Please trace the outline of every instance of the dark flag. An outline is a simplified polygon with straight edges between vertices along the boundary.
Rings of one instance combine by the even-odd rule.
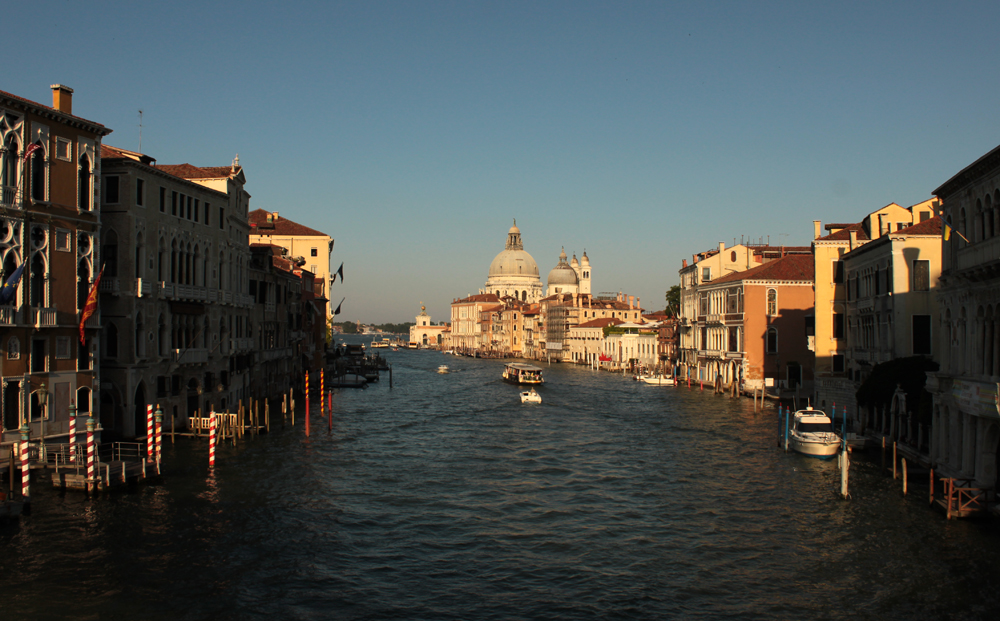
[[[334,316],[335,316],[340,314],[342,305],[346,298],[347,297],[343,298],[341,302],[335,310],[334,312]]]
[[[15,296],[19,282],[25,268],[26,262],[22,262],[16,269],[4,285],[0,291],[0,305],[12,302]]]
[[[336,273],[338,274],[342,283],[343,281],[343,262]]]
[[[85,344],[85,338],[84,327],[87,320],[93,315],[97,308],[98,298],[98,290],[100,281],[103,274],[104,267],[102,267],[90,290],[81,314],[81,320],[79,325],[80,339],[81,344]]]

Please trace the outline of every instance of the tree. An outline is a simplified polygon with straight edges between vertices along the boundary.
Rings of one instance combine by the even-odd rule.
[[[666,305],[665,313],[671,316],[679,316],[681,289],[679,284],[671,287],[666,293]]]

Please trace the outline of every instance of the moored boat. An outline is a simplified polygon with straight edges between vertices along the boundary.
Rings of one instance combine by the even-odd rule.
[[[795,411],[788,434],[788,445],[790,449],[805,455],[817,457],[824,459],[835,456],[839,451],[842,440],[834,431],[832,421],[823,411],[808,409]]]
[[[641,376],[637,379],[647,384],[666,386],[675,386],[675,381],[672,376],[656,375],[647,375],[645,376]]]
[[[513,362],[515,363],[507,363],[502,374],[502,379],[507,382],[517,384],[527,384],[538,385],[544,383],[542,376],[542,369],[534,365],[523,363]]]

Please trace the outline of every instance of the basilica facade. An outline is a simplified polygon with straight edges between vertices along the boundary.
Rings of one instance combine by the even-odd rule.
[[[515,222],[513,226],[509,229],[505,249],[496,256],[490,265],[488,277],[484,288],[480,290],[480,294],[494,294],[499,298],[512,297],[523,303],[536,304],[542,296],[542,285],[537,264],[531,255],[524,250],[520,231]]]

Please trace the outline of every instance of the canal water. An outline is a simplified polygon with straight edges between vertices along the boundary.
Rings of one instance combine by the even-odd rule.
[[[162,483],[90,499],[37,486],[32,515],[0,526],[0,619],[531,619],[796,618],[909,619],[988,618],[1000,610],[1000,537],[994,522],[947,521],[927,506],[927,489],[913,484],[909,498],[873,461],[857,460],[852,467],[852,500],[839,500],[837,464],[779,452],[775,411],[754,415],[751,403],[692,390],[647,386],[616,375],[563,365],[546,366],[542,405],[520,404],[516,388],[500,382],[501,362],[446,356],[433,351],[385,351],[393,364],[393,388],[388,382],[335,394],[332,436],[324,419],[312,418],[312,436],[306,439],[300,412],[294,428],[272,422],[272,433],[221,447],[214,474],[207,469],[207,440],[167,443]],[[445,363],[451,373],[435,373]]]

